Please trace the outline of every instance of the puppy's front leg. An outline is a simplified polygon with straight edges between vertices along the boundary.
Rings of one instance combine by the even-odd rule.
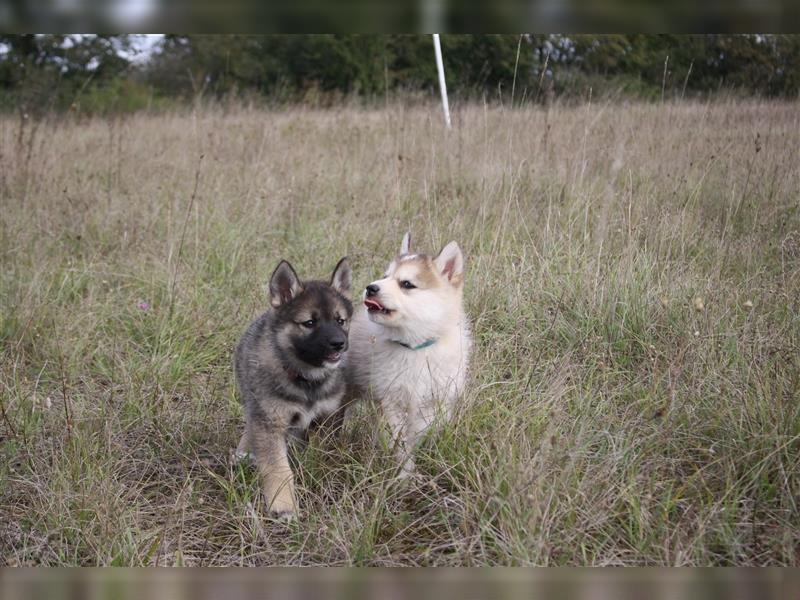
[[[239,463],[251,458],[250,442],[246,426],[236,449],[231,456],[234,463]]]
[[[286,439],[286,432],[283,428],[260,424],[250,424],[248,431],[250,446],[262,480],[265,500],[270,511],[279,515],[290,517],[295,516],[297,512],[293,475],[288,459]]]
[[[415,471],[415,465],[413,457],[413,451],[416,441],[416,437],[413,433],[414,429],[409,421],[410,417],[407,404],[402,399],[398,398],[392,401],[386,400],[381,404],[389,426],[394,446],[394,452],[399,468],[397,478],[401,480],[408,479]]]

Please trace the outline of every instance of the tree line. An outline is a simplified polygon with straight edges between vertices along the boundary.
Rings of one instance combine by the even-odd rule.
[[[144,54],[141,50],[141,38],[133,35],[0,35],[0,110],[76,110],[89,113],[120,112],[180,104],[204,98],[329,103],[353,98],[378,102],[402,94],[433,94],[437,83],[430,35],[165,35]],[[473,99],[521,103],[609,96],[644,99],[706,96],[722,92],[763,97],[797,98],[800,88],[800,35],[644,35],[561,35],[557,34],[489,35],[443,34],[442,45],[448,88],[453,101]]]

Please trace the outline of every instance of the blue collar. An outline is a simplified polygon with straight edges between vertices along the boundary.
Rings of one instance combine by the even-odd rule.
[[[437,340],[433,339],[429,339],[415,346],[411,346],[405,343],[396,340],[392,340],[398,344],[412,350],[419,350],[430,346],[434,344]]]

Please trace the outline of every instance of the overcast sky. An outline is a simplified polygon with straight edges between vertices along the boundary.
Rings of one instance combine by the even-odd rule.
[[[163,34],[138,34],[134,35],[131,35],[134,52],[132,55],[125,53],[126,57],[135,62],[144,62],[149,58],[155,46],[163,36]]]

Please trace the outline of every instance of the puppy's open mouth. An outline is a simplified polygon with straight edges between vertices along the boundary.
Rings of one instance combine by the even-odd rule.
[[[369,313],[377,313],[388,314],[392,312],[391,310],[384,307],[381,303],[376,300],[371,298],[364,299],[364,304],[367,309]]]
[[[325,357],[325,361],[333,363],[338,362],[341,358],[343,353],[339,352],[332,352],[334,353],[327,354]]]

